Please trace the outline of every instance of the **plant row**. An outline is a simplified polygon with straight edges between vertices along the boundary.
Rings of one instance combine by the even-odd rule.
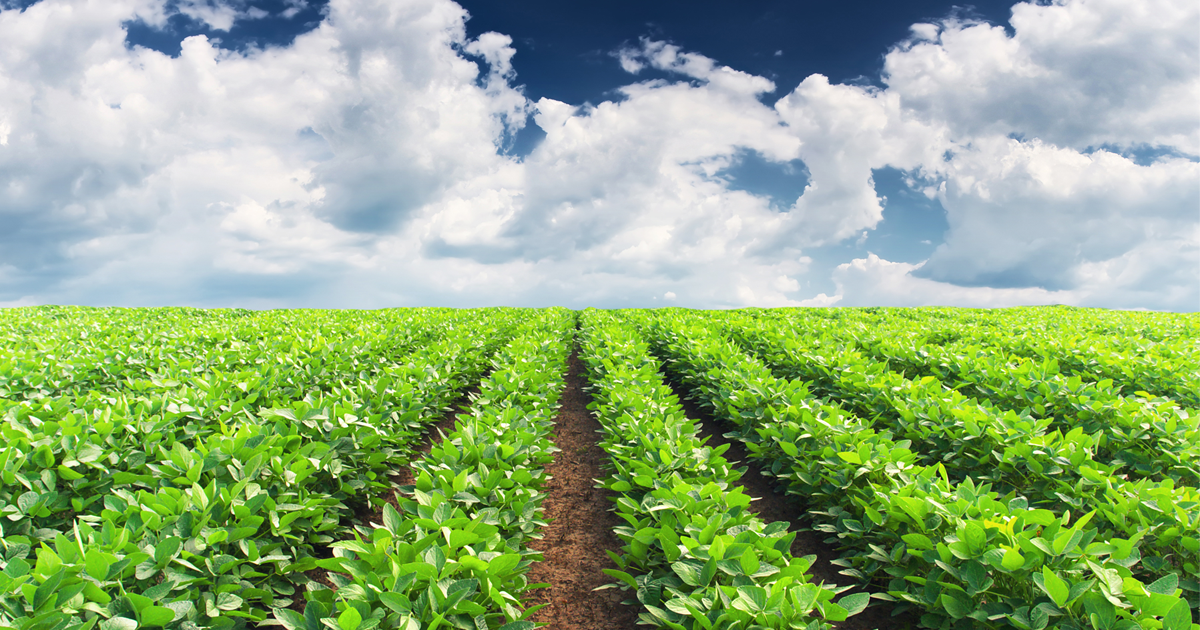
[[[400,363],[386,363],[362,379],[337,382],[304,393],[260,384],[252,372],[184,374],[158,385],[165,391],[102,394],[10,401],[0,428],[6,440],[0,452],[3,573],[0,577],[0,626],[25,628],[166,626],[233,627],[264,620],[272,607],[287,606],[310,581],[304,573],[320,566],[321,548],[349,534],[355,517],[391,485],[386,474],[410,461],[414,441],[487,367],[488,355],[510,336],[512,313],[479,313],[471,326],[459,326]]]
[[[449,628],[528,630],[535,626],[524,618],[535,609],[521,610],[521,596],[536,585],[527,584],[525,571],[538,556],[526,543],[540,536],[545,467],[557,450],[548,438],[561,394],[574,325],[574,315],[564,309],[548,309],[493,358],[493,372],[484,380],[468,412],[458,417],[453,431],[411,467],[416,484],[404,487],[397,508],[385,503],[380,520],[362,533],[332,545],[335,557],[317,564],[329,570],[337,591],[316,586],[307,592],[303,614],[283,607],[275,610],[275,622],[292,630],[369,630],[377,627],[410,630]]]
[[[944,465],[920,465],[909,440],[893,439],[892,433],[815,397],[802,382],[777,379],[766,366],[748,356],[720,334],[679,314],[654,315],[636,316],[656,350],[685,384],[720,417],[737,425],[749,451],[807,504],[818,527],[846,549],[847,574],[887,585],[888,597],[918,607],[924,628],[1167,628],[1171,630],[1194,628],[1188,603],[1182,596],[1179,573],[1166,573],[1151,582],[1138,579],[1141,535],[1128,538],[1103,534],[1093,523],[1096,513],[1075,514],[1034,507],[1028,498],[1012,492],[1002,494],[968,477],[952,483]]]
[[[1095,387],[1062,395],[1073,404],[1067,412],[1066,405],[998,404],[989,396],[968,397],[975,391],[954,380],[946,383],[934,375],[910,379],[893,369],[893,365],[859,352],[855,343],[817,329],[799,329],[745,318],[725,317],[719,321],[737,341],[763,358],[780,377],[805,379],[817,393],[838,400],[858,414],[904,424],[905,436],[926,442],[932,455],[959,457],[965,447],[976,462],[963,464],[972,469],[988,463],[994,447],[1010,444],[1043,445],[1042,438],[1063,443],[1064,433],[1081,446],[1078,455],[1049,455],[1050,449],[1039,456],[1044,462],[1029,462],[1034,467],[1042,466],[1057,475],[1063,472],[1050,461],[1061,456],[1075,468],[1084,465],[1100,470],[1113,463],[1122,475],[1159,480],[1166,478],[1194,487],[1200,479],[1200,417],[1193,417],[1164,400],[1160,404],[1099,395]],[[1001,432],[985,430],[993,426]]]
[[[70,396],[91,392],[158,391],[165,384],[214,372],[251,374],[258,380],[273,380],[298,389],[313,386],[369,368],[374,363],[395,363],[428,340],[437,330],[456,321],[475,319],[476,313],[443,309],[414,309],[410,311],[359,312],[283,311],[250,312],[189,309],[70,309],[63,318],[59,307],[8,310],[0,321],[0,333],[8,342],[0,359],[0,398],[17,400]]]
[[[1109,380],[1123,393],[1130,396],[1140,392],[1172,399],[1185,406],[1200,407],[1200,349],[1193,341],[1200,333],[1200,326],[1186,315],[1166,314],[1128,314],[1114,322],[1111,313],[1087,312],[1085,317],[1062,316],[1070,311],[1052,310],[1056,317],[1041,320],[1030,315],[1046,309],[1016,309],[983,315],[962,313],[957,309],[943,309],[954,315],[936,318],[920,316],[925,309],[894,310],[869,316],[842,318],[837,327],[854,331],[855,337],[903,342],[917,354],[924,350],[963,357],[983,356],[1000,358],[1005,361],[1052,365],[1055,371],[1090,382]]]
[[[754,348],[776,374],[805,380],[815,392],[919,445],[922,464],[943,463],[954,480],[970,478],[991,483],[1003,494],[1014,492],[1030,499],[1035,506],[1061,510],[1096,510],[1103,529],[1127,537],[1144,535],[1144,547],[1156,553],[1143,559],[1143,565],[1153,571],[1174,567],[1192,575],[1196,570],[1195,558],[1200,544],[1200,493],[1196,492],[1197,431],[1193,428],[1178,441],[1182,446],[1176,452],[1151,450],[1165,447],[1164,440],[1156,440],[1137,453],[1147,464],[1143,467],[1161,475],[1164,470],[1174,473],[1170,479],[1129,481],[1097,454],[1111,458],[1124,458],[1144,444],[1137,442],[1119,442],[1109,433],[1088,434],[1079,426],[1065,433],[1049,429],[1050,421],[998,410],[945,387],[932,376],[913,381],[889,370],[887,365],[875,362],[837,344],[801,338],[802,332],[772,326],[730,326],[733,335],[746,346]]]
[[[1194,487],[1200,478],[1200,430],[1200,413],[1179,408],[1174,401],[1162,398],[1124,396],[1106,380],[1098,382],[1061,374],[1053,360],[1041,362],[992,354],[963,355],[930,345],[900,329],[848,326],[841,323],[813,322],[801,327],[778,321],[734,317],[740,326],[752,328],[737,336],[742,343],[785,363],[781,376],[809,379],[818,392],[832,380],[848,384],[855,374],[860,375],[851,388],[883,390],[892,386],[880,381],[900,379],[892,370],[913,375],[912,384],[935,392],[945,386],[956,391],[947,394],[963,400],[967,395],[982,405],[1033,417],[1035,423],[1068,433],[1078,430],[1095,438],[1099,458],[1123,468],[1132,477],[1159,479],[1165,476]]]
[[[838,590],[810,582],[807,570],[814,557],[794,558],[789,551],[795,535],[785,522],[764,523],[748,509],[751,500],[737,483],[742,473],[721,456],[728,446],[707,447],[695,421],[687,418],[636,330],[607,313],[591,310],[584,312],[580,356],[588,368],[594,402],[590,405],[603,427],[602,447],[608,453],[611,472],[601,485],[616,494],[616,513],[626,523],[615,531],[625,546],[613,559],[619,568],[604,571],[619,580],[621,588],[633,591],[641,608],[640,623],[656,627],[687,630],[722,628],[829,628],[827,621],[842,620],[866,607],[868,596],[860,593],[832,602]]]

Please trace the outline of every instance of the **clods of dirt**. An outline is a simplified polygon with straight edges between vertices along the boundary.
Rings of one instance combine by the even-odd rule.
[[[595,480],[605,477],[600,466],[607,456],[598,444],[600,424],[586,409],[590,397],[585,390],[584,368],[576,353],[569,359],[569,370],[552,441],[561,450],[547,467],[550,478],[546,488],[548,494],[542,505],[548,525],[543,530],[543,538],[530,545],[543,554],[544,560],[533,565],[528,574],[529,583],[549,583],[550,587],[530,593],[528,605],[547,604],[532,615],[530,620],[547,624],[548,630],[633,630],[640,610],[621,604],[630,595],[617,589],[593,590],[615,580],[602,573],[603,568],[615,568],[605,551],[618,551],[621,545],[613,530],[621,523],[612,509],[611,492],[596,487]]]

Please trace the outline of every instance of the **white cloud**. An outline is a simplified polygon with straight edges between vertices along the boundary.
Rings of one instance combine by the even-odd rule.
[[[1142,167],[1123,157],[1103,150],[1087,155],[1035,141],[1024,142],[995,137],[976,140],[971,148],[957,155],[947,166],[947,186],[940,199],[946,208],[951,227],[945,243],[939,245],[920,275],[964,285],[1027,286],[1066,289],[1081,286],[1084,267],[1118,259],[1143,245],[1173,249],[1172,242],[1193,232],[1200,207],[1200,163],[1179,159],[1162,160]],[[1167,279],[1148,277],[1143,280],[1153,284]]]
[[[307,0],[285,0],[285,4],[287,7],[280,15],[286,19],[290,19],[294,17],[306,8],[307,8]]]
[[[998,27],[951,20],[913,26],[911,37],[887,54],[883,88],[831,84],[821,75],[810,76],[771,107],[762,102],[776,85],[670,43],[645,39],[614,54],[625,71],[668,77],[630,83],[615,100],[592,105],[528,99],[516,85],[520,61],[507,34],[465,35],[466,11],[449,0],[332,0],[322,25],[287,46],[233,53],[202,37],[187,38],[177,59],[125,44],[124,22],[166,23],[163,0],[43,0],[25,11],[0,11],[0,304],[43,302],[289,306],[473,305],[483,303],[642,306],[659,300],[694,306],[945,303],[978,306],[1043,303],[1183,309],[1200,308],[1200,163],[1188,158],[1200,152],[1199,7],[1190,2],[1086,0],[1014,7],[1013,36]],[[837,292],[810,297],[814,247],[868,244],[885,211],[871,174],[884,166],[903,170],[915,188],[944,204],[950,228],[944,241],[924,264],[893,263],[870,254],[833,270]],[[799,199],[774,200],[731,187],[727,170],[749,151],[777,164],[803,160],[810,183]],[[244,2],[188,0],[177,9],[221,31],[254,16]],[[502,152],[529,117],[547,136],[531,154],[519,160]],[[1149,147],[1165,155],[1149,162],[1121,156]]]
[[[496,154],[497,137],[523,123],[523,99],[502,77],[511,75],[505,38],[489,35],[476,42],[466,40],[461,7],[450,2],[373,2],[342,0],[331,3],[328,20],[287,47],[241,53],[219,50],[203,36],[187,38],[175,60],[145,48],[125,48],[123,21],[162,13],[150,3],[76,3],[65,0],[44,0],[25,11],[0,12],[0,117],[10,129],[0,155],[0,218],[6,225],[0,259],[24,271],[29,279],[51,279],[40,291],[54,295],[53,279],[92,274],[96,280],[109,280],[105,270],[119,268],[135,277],[153,275],[137,269],[165,268],[154,256],[195,256],[179,274],[180,295],[210,268],[242,265],[241,271],[309,270],[337,259],[357,265],[374,255],[375,232],[397,229],[457,181],[470,180],[510,161]],[[283,224],[305,226],[308,250],[299,247],[294,233],[284,229],[258,234],[251,249],[222,227],[231,208],[268,208]],[[146,238],[156,243],[206,242],[204,249],[146,247]],[[500,65],[482,88],[474,82],[487,60]],[[461,56],[454,47],[469,48],[486,59],[480,65]],[[116,242],[141,245],[137,248],[103,247]]]
[[[225,31],[230,30],[237,19],[246,15],[233,5],[215,0],[181,0],[177,6],[179,12],[195,20],[203,22],[214,30]]]
[[[1200,134],[1195,105],[1200,99],[1200,4],[1178,0],[1151,0],[1133,3],[1122,0],[1075,0],[1046,4],[1022,2],[1013,6],[1011,38],[1001,26],[951,20],[914,26],[913,36],[886,55],[883,75],[889,91],[901,95],[905,106],[932,123],[948,125],[954,139],[964,142],[975,136],[1019,134],[1059,146],[1080,149],[1104,144],[1170,146],[1193,155],[1200,155]]]
[[[980,308],[1021,305],[1078,304],[1078,297],[1070,292],[1050,291],[1040,288],[1016,288],[966,287],[915,277],[912,272],[919,269],[920,265],[886,261],[873,254],[839,265],[832,276],[838,288],[834,296],[822,294],[808,302],[805,306],[920,306],[924,305],[965,306]]]
[[[916,121],[902,106],[900,98],[892,93],[846,85],[831,85],[823,75],[812,75],[775,105],[781,118],[801,142],[800,155],[810,172],[809,186],[790,209],[788,237],[813,245],[835,242],[858,235],[862,230],[874,228],[882,218],[883,207],[875,192],[871,170],[889,166],[908,170],[937,162],[948,145],[942,129]]]

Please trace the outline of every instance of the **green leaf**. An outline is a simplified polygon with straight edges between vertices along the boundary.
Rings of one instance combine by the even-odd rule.
[[[275,619],[288,630],[307,630],[307,624],[305,618],[300,614],[288,609],[276,608],[274,612]]]
[[[403,594],[392,592],[379,593],[380,601],[391,610],[400,613],[407,613],[411,611],[411,603]]]
[[[162,626],[175,620],[175,611],[169,608],[158,606],[151,606],[144,609],[140,612],[140,625]]]
[[[385,528],[395,536],[399,535],[401,531],[403,522],[397,510],[389,503],[384,505],[383,514],[383,520]]]
[[[243,604],[243,599],[240,597],[232,593],[220,593],[217,597],[216,603],[219,610],[230,611],[239,609]]]
[[[752,575],[758,571],[760,564],[759,560],[753,548],[748,548],[741,556],[739,559],[741,568],[746,575]]]
[[[849,463],[857,465],[861,465],[863,463],[860,457],[857,452],[850,451],[846,452],[838,452],[837,454],[840,458]]]
[[[637,589],[637,584],[634,578],[629,574],[625,572],[613,569],[602,569],[603,573],[611,577],[617,578],[626,584],[631,588]]]
[[[132,619],[121,617],[114,617],[100,622],[100,626],[101,630],[137,630],[138,626],[138,622]]]
[[[179,549],[182,543],[180,538],[174,536],[170,536],[159,542],[154,551],[154,560],[157,565],[162,566],[172,558]]]
[[[43,444],[36,449],[31,459],[36,464],[43,469],[47,469],[53,467],[55,463],[55,459],[51,448],[47,445]]]
[[[755,614],[764,610],[768,599],[767,592],[764,588],[755,586],[744,586],[737,589],[738,595],[738,600],[742,601],[746,607],[741,609],[751,613]],[[733,604],[734,608],[739,607],[737,600]]]
[[[79,473],[64,465],[59,465],[57,469],[59,475],[63,480],[71,481],[83,478],[83,474]]]
[[[500,627],[499,630],[535,630],[536,624],[532,622],[523,620],[519,620],[511,622]]]
[[[56,592],[65,576],[65,569],[61,568],[39,586],[36,589],[33,599],[33,606],[35,610],[40,610],[46,605],[54,605],[57,600],[57,596]]]
[[[9,577],[15,579],[27,575],[31,567],[24,559],[19,558],[15,558],[8,561],[4,569],[4,573]]]
[[[649,544],[658,539],[658,528],[646,527],[639,530],[634,534],[633,539],[644,544]]]
[[[338,626],[343,630],[356,630],[362,624],[362,618],[359,612],[354,607],[348,607],[338,618]]]
[[[107,579],[110,563],[103,552],[96,549],[89,549],[85,555],[85,569],[88,575],[99,581],[103,581]]]
[[[1024,566],[1025,558],[1014,548],[1005,551],[1000,565],[1007,571],[1013,571],[1019,569]]]
[[[1187,601],[1181,598],[1168,612],[1163,618],[1163,630],[1189,630],[1191,626],[1191,612]]]
[[[924,501],[910,497],[896,497],[896,498],[904,512],[908,514],[920,528],[924,529],[924,520],[928,512],[928,506]]]
[[[838,605],[846,609],[849,616],[855,615],[866,609],[869,603],[870,597],[870,593],[856,593],[846,596],[837,602]]]
[[[1166,595],[1173,595],[1178,586],[1178,574],[1170,573],[1150,584],[1145,587],[1148,592]]]
[[[1084,595],[1083,604],[1094,630],[1112,630],[1116,621],[1116,608],[1102,593],[1091,592]]]
[[[948,593],[943,593],[940,597],[939,602],[944,609],[949,613],[951,617],[957,620],[965,617],[971,613],[970,605],[952,596]]]
[[[1042,585],[1043,590],[1048,594],[1057,606],[1061,608],[1065,606],[1068,600],[1069,589],[1066,583],[1059,577],[1047,566],[1043,566],[1042,571],[1043,582]]]
[[[520,562],[520,557],[515,554],[504,554],[489,561],[489,572],[496,576],[502,576],[507,574],[517,567]]]
[[[969,549],[973,556],[979,556],[986,550],[987,540],[987,536],[986,531],[982,525],[974,520],[966,523],[964,530],[965,541]]]
[[[930,538],[922,534],[907,534],[902,537],[902,540],[911,548],[919,550],[930,550],[934,549],[934,544]]]

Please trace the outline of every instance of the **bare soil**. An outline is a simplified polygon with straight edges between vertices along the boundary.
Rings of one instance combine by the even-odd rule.
[[[560,450],[546,469],[550,477],[546,489],[548,494],[542,505],[548,525],[543,531],[543,539],[532,542],[531,547],[541,552],[545,558],[531,567],[528,576],[530,583],[549,583],[549,587],[531,593],[529,605],[547,604],[531,616],[530,620],[546,624],[549,630],[633,630],[640,610],[621,603],[629,594],[616,589],[593,590],[616,580],[602,573],[603,568],[615,568],[605,550],[618,551],[621,545],[613,531],[621,522],[611,509],[613,493],[596,487],[595,480],[605,477],[600,466],[607,456],[598,444],[600,424],[586,408],[592,397],[585,391],[584,367],[576,352],[569,358],[569,369],[552,440]]]
[[[752,499],[750,509],[766,522],[783,521],[791,524],[790,530],[797,533],[790,550],[795,558],[814,554],[817,558],[808,571],[814,580],[838,586],[852,586],[837,597],[864,591],[873,592],[860,583],[839,573],[842,568],[830,563],[840,557],[835,547],[825,542],[825,535],[804,526],[808,509],[801,502],[785,495],[750,457],[740,442],[726,438],[724,434],[735,427],[714,419],[711,414],[686,397],[686,390],[668,376],[667,381],[680,399],[687,416],[701,422],[702,435],[709,437],[708,445],[716,446],[726,444],[731,445],[724,455],[728,461],[747,467],[745,475],[738,482]],[[873,599],[867,609],[845,621],[831,623],[836,630],[901,630],[918,627],[918,616],[908,613],[893,617],[893,606],[889,602]]]

